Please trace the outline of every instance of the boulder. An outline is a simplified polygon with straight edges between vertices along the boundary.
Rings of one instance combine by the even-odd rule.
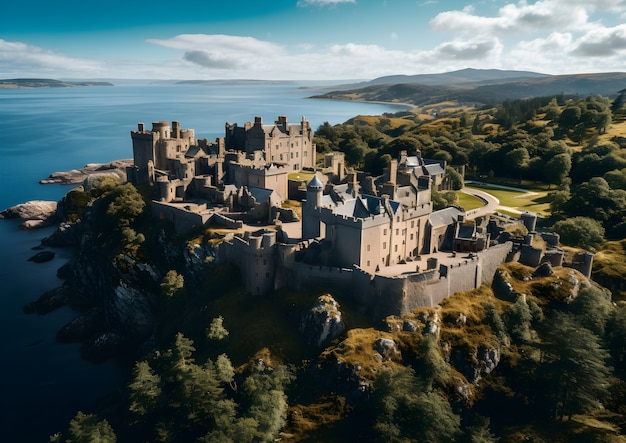
[[[68,301],[68,289],[65,285],[45,292],[39,299],[24,306],[23,311],[28,314],[32,313],[45,314],[54,310],[61,306],[65,305]]]
[[[342,320],[342,315],[338,304],[331,295],[326,294],[317,298],[315,303],[310,310],[305,313],[300,323],[299,331],[303,333],[308,344],[317,347],[321,347],[338,336],[345,330],[345,326]]]
[[[49,261],[50,261],[55,257],[55,253],[52,251],[40,251],[33,256],[28,259],[28,261],[32,261],[36,263],[43,263]]]
[[[549,262],[545,262],[540,265],[540,266],[536,268],[532,275],[534,277],[546,277],[550,276],[554,274],[552,267]]]
[[[42,220],[27,220],[20,224],[20,229],[29,230],[40,228],[44,227],[49,226],[49,222]]]
[[[0,212],[0,218],[11,219],[34,220],[47,220],[55,215],[57,207],[57,202],[52,201],[35,200],[16,205],[6,209]]]
[[[513,287],[509,281],[511,277],[505,270],[498,269],[495,274],[492,283],[492,289],[495,296],[503,300],[511,301],[515,301],[518,294],[514,291]]]
[[[387,361],[391,360],[400,361],[401,359],[401,354],[397,347],[395,341],[391,339],[382,337],[378,339],[375,343],[375,348],[376,352],[380,355],[383,361]]]
[[[57,332],[56,337],[57,341],[62,343],[75,342],[80,342],[87,339],[97,333],[102,327],[102,316],[98,309],[93,309],[80,315],[65,325]]]

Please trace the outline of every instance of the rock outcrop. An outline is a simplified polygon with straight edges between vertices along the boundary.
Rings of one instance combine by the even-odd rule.
[[[40,251],[28,259],[28,261],[31,261],[37,263],[42,263],[50,261],[55,258],[55,253],[52,251]]]
[[[126,167],[132,166],[133,162],[132,160],[117,160],[112,162],[104,164],[86,164],[83,168],[60,172],[54,172],[47,178],[39,181],[42,184],[82,184],[87,177],[92,174],[105,172],[114,175],[124,182],[127,180],[126,171]]]
[[[341,334],[345,330],[345,326],[342,320],[342,315],[338,304],[331,295],[327,294],[319,296],[315,303],[310,310],[306,312],[301,321],[299,329],[304,335],[307,342],[311,345],[319,348],[326,344]]]
[[[16,205],[6,209],[0,212],[0,218],[9,219],[17,219],[24,220],[24,223],[20,226],[24,229],[32,229],[52,225],[56,220],[57,202],[51,201],[35,200]]]

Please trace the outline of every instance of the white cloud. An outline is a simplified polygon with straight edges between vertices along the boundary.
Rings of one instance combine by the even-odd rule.
[[[518,4],[509,3],[499,9],[497,16],[493,17],[486,17],[473,14],[473,9],[467,8],[461,11],[449,11],[441,12],[430,21],[431,28],[441,31],[473,34],[477,33],[488,34],[501,34],[534,31],[539,31],[547,29],[578,29],[588,26],[588,17],[587,10],[584,6],[571,3],[567,5],[563,4],[564,0],[542,0],[529,5],[523,1]]]
[[[169,39],[151,39],[147,41],[164,47],[185,51],[182,58],[191,64],[212,70],[224,71],[216,75],[224,76],[233,72],[246,77],[258,75],[271,70],[275,60],[285,57],[285,51],[282,46],[250,37],[233,36],[219,34],[215,35],[199,34],[181,34]]]
[[[235,36],[219,34],[181,34],[169,39],[149,39],[148,42],[172,49],[181,49],[189,51],[205,51],[223,56],[235,57],[248,54],[257,54],[260,56],[268,56],[282,51],[281,46],[276,44],[251,37]]]
[[[98,75],[104,69],[104,63],[98,61],[80,58],[71,57],[54,51],[46,50],[20,42],[11,42],[0,39],[0,71],[6,77],[20,76],[18,77],[47,75],[54,76],[58,71],[73,72],[94,76]]]
[[[448,42],[438,45],[433,52],[433,58],[441,58],[449,60],[470,61],[477,62],[487,60],[493,61],[498,60],[502,50],[502,45],[499,40],[494,38],[487,40],[479,38],[468,41],[458,41]]]
[[[603,28],[592,30],[579,39],[572,54],[587,57],[606,57],[622,55],[626,55],[626,23],[612,28]]]

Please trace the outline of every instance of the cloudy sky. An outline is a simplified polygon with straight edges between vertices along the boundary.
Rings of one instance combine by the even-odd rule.
[[[395,74],[439,73],[468,67],[525,70],[553,74],[593,72],[626,71],[626,0],[479,0],[475,1],[439,0],[232,0],[174,1],[148,0],[93,2],[82,0],[4,1],[0,13],[0,77],[171,79],[256,79],[339,80],[369,79]]]

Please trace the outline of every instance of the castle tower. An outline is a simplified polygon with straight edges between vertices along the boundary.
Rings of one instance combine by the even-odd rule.
[[[312,239],[320,236],[321,228],[321,222],[317,212],[321,206],[323,186],[316,174],[311,181],[307,184],[306,199],[302,208],[302,239]]]
[[[156,144],[159,138],[159,134],[151,131],[146,131],[144,123],[139,122],[137,130],[131,131],[131,136],[133,148],[133,160],[136,171],[133,182],[137,184],[153,183],[154,173],[154,168],[156,161]]]
[[[520,218],[522,222],[529,232],[533,232],[536,230],[537,216],[536,214],[532,213],[526,211],[526,212],[521,213]]]

